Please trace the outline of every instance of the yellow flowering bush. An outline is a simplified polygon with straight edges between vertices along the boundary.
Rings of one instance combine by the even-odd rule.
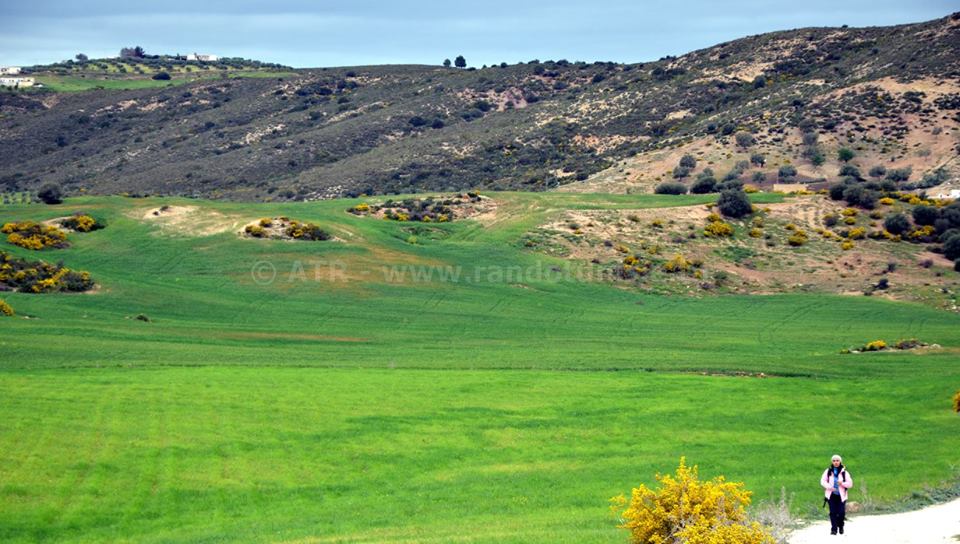
[[[858,215],[858,211],[856,209],[847,207],[843,210],[842,210],[841,214],[846,217],[855,217]]]
[[[104,228],[104,224],[93,217],[92,216],[80,213],[74,215],[59,221],[60,226],[72,230],[85,233]]]
[[[918,240],[932,237],[936,231],[935,227],[930,225],[926,225],[915,229],[911,232],[910,231],[909,237],[914,240]]]
[[[955,412],[960,413],[960,390],[959,390],[954,394],[953,399],[953,408]]]
[[[728,223],[721,221],[711,221],[704,229],[704,235],[711,237],[729,237],[733,235],[734,231],[733,227]]]
[[[655,475],[660,487],[654,491],[644,485],[633,489],[629,501],[622,495],[611,498],[611,510],[618,518],[618,527],[629,531],[631,544],[773,544],[775,540],[759,523],[747,521],[746,508],[750,503],[752,493],[746,490],[742,482],[727,482],[722,475],[708,481],[700,481],[697,466],[689,467],[685,466],[685,458],[681,458],[675,475]]]
[[[843,221],[844,221],[844,223],[848,225],[852,225],[856,223],[856,219],[853,217],[845,217]]]
[[[851,240],[846,240],[842,242],[841,247],[844,251],[850,250],[854,248],[854,244]]]
[[[259,221],[259,226],[261,227],[268,228],[273,226],[273,219],[271,218],[261,218]]]
[[[622,244],[618,244],[615,246],[615,250],[620,253],[629,253],[629,250],[630,251],[628,247]]]
[[[0,299],[0,314],[7,316],[14,316],[15,312],[13,308],[5,301],[2,299]]]
[[[266,236],[266,231],[263,226],[259,225],[247,225],[244,230],[247,235],[258,238],[262,238]],[[262,224],[263,219],[260,223]]]
[[[879,351],[887,349],[887,343],[883,340],[876,340],[868,343],[864,346],[863,351]]]
[[[659,229],[664,227],[664,221],[661,219],[654,219],[651,223],[651,227]]]
[[[636,265],[639,261],[639,259],[635,256],[629,256],[623,259],[623,264],[630,266]]]
[[[754,227],[748,233],[750,237],[755,238],[759,238],[763,236],[763,232],[760,228]]]
[[[68,246],[66,233],[56,227],[43,225],[32,221],[7,223],[0,227],[0,232],[8,234],[7,241],[12,244],[32,250],[41,250],[45,248],[64,248]]]
[[[708,214],[707,221],[710,223],[716,222],[720,222],[722,218],[721,217],[720,215],[715,212]]]
[[[888,197],[884,197],[880,199],[879,198],[879,203],[886,206],[890,206],[894,204],[895,200],[892,198]]]
[[[31,293],[42,293],[64,291],[78,292],[91,289],[95,285],[89,273],[84,271],[74,271],[61,265],[55,265],[40,261],[27,261],[23,259],[16,258],[5,252],[0,252],[0,287],[4,290],[14,290]]]
[[[669,260],[663,264],[663,268],[666,272],[670,273],[687,272],[693,266],[691,262],[686,259],[683,255],[678,253],[676,254]]]
[[[866,238],[866,229],[862,227],[857,227],[850,230],[847,234],[847,238],[853,240],[857,240]]]

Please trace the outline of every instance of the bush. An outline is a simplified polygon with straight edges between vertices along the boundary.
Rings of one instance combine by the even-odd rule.
[[[656,186],[654,192],[657,194],[662,194],[679,195],[687,193],[687,188],[684,184],[676,182],[665,182]]]
[[[871,167],[868,173],[870,177],[876,178],[880,178],[886,175],[887,171],[885,167],[881,165]]]
[[[8,234],[7,241],[12,244],[32,250],[41,250],[47,248],[64,248],[69,246],[66,233],[55,227],[47,226],[31,221],[25,221],[17,223],[7,223],[0,227],[0,233]]]
[[[889,232],[893,234],[902,234],[911,228],[910,220],[903,214],[898,213],[896,214],[892,214],[886,217],[884,221],[884,228]]]
[[[686,168],[691,170],[695,168],[697,164],[697,160],[693,156],[689,154],[685,154],[679,161],[679,166]]]
[[[946,238],[943,244],[943,253],[946,258],[950,260],[955,260],[960,259],[960,232]]]
[[[918,205],[913,208],[911,213],[914,221],[917,225],[934,225],[939,216],[939,212],[935,207],[923,205]]]
[[[953,408],[955,412],[960,413],[960,390],[959,390],[954,394],[953,399]]]
[[[654,491],[643,485],[632,490],[630,502],[622,495],[611,499],[611,510],[620,517],[618,527],[630,531],[630,541],[635,544],[660,543],[666,544],[681,543],[709,544],[717,543],[758,544],[774,544],[774,539],[759,523],[747,521],[746,508],[750,503],[752,493],[744,489],[744,483],[726,482],[723,476],[719,476],[709,481],[699,481],[697,465],[689,469],[686,465],[683,457],[675,475],[655,476],[661,487]]]
[[[846,164],[839,169],[838,175],[842,177],[851,177],[861,181],[862,177],[858,168],[852,165]]]
[[[717,207],[722,214],[729,217],[738,218],[748,215],[752,212],[752,206],[749,199],[744,191],[740,190],[726,190],[721,193],[717,203]]]
[[[750,161],[753,165],[761,167],[765,165],[765,156],[760,153],[753,153],[750,158]]]
[[[808,240],[808,236],[803,230],[798,230],[788,238],[788,244],[792,246],[797,247],[802,246],[806,244]]]
[[[747,132],[740,131],[735,135],[735,139],[737,146],[745,149],[751,147],[755,142],[753,135]]]
[[[47,183],[40,188],[36,196],[43,202],[47,204],[58,204],[62,202],[63,195],[61,187],[57,184],[53,183]]]
[[[678,253],[676,255],[662,265],[665,272],[672,273],[688,272],[693,265],[693,264],[682,255]]]
[[[154,80],[170,80],[171,78],[170,74],[165,71],[161,71],[152,76],[153,81]]]
[[[709,237],[729,237],[733,235],[734,231],[733,227],[728,223],[721,221],[711,221],[704,229],[704,234]]]
[[[31,293],[41,293],[61,291],[87,291],[95,285],[88,272],[82,271],[74,271],[60,265],[54,265],[41,261],[27,261],[23,259],[18,259],[5,252],[0,252],[0,290],[14,290]]]
[[[331,235],[313,223],[301,223],[297,221],[291,221],[290,225],[285,230],[285,234],[290,237],[299,240],[321,241],[330,239]]]
[[[876,340],[866,344],[863,348],[863,351],[881,351],[887,349],[887,343],[883,340]]]
[[[678,166],[673,169],[672,174],[674,178],[681,179],[690,175],[691,169],[683,166]]]
[[[15,311],[7,302],[0,298],[0,314],[6,316],[11,317],[15,315]]]
[[[266,232],[263,226],[259,225],[247,225],[244,230],[246,234],[252,237],[260,238],[264,238],[266,236]]]
[[[903,168],[893,169],[887,171],[886,175],[886,179],[895,182],[902,182],[907,181],[912,174],[912,167],[907,167]]]
[[[717,185],[716,179],[712,177],[699,177],[696,182],[693,183],[690,188],[690,192],[696,194],[703,194],[715,192]]]
[[[848,148],[840,148],[838,151],[838,159],[843,162],[848,162],[855,157],[855,153]]]
[[[105,227],[104,224],[91,216],[78,213],[60,221],[60,226],[79,232],[90,232],[95,230],[99,230]]]
[[[782,181],[786,181],[791,180],[797,175],[797,171],[795,167],[791,165],[784,165],[779,168],[778,173],[778,178]]]

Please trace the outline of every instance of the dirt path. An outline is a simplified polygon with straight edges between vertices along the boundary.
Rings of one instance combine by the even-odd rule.
[[[960,541],[960,499],[956,499],[951,502],[925,508],[920,510],[895,514],[863,516],[849,515],[844,536],[830,536],[829,521],[818,522],[793,533],[789,540],[789,544],[808,544],[838,542],[853,544],[857,543],[898,544],[933,544],[948,543],[955,544]],[[823,517],[827,517],[826,510]]]

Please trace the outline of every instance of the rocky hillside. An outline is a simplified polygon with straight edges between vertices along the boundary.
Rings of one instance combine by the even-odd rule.
[[[68,193],[178,194],[241,199],[303,199],[427,190],[495,189],[611,191],[648,191],[672,177],[682,155],[696,156],[700,167],[756,184],[833,181],[848,162],[836,154],[841,147],[854,151],[856,167],[912,168],[907,180],[917,181],[941,168],[936,185],[949,187],[956,175],[960,105],[960,13],[927,23],[875,28],[807,28],[748,37],[684,55],[641,64],[540,61],[467,70],[426,66],[385,66],[300,70],[284,76],[210,79],[136,90],[94,90],[64,94],[39,90],[0,93],[0,191],[28,190],[50,181],[61,183]],[[677,171],[679,180],[690,186],[697,171]],[[741,164],[754,155],[762,155],[747,169]]]

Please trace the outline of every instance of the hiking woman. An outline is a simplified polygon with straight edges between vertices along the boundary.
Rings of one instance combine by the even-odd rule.
[[[852,478],[844,466],[840,455],[833,455],[830,467],[825,470],[821,479],[821,485],[825,491],[825,499],[829,504],[831,527],[831,535],[844,534],[845,503],[848,497],[847,490],[853,486]]]

